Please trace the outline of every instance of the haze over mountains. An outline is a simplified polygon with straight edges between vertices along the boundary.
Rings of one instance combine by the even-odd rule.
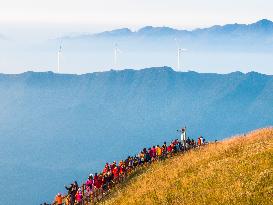
[[[77,73],[79,74],[112,69],[136,68],[137,69],[156,66],[159,67],[167,65],[177,69],[177,45],[174,39],[176,38],[180,47],[186,48],[188,51],[183,54],[181,60],[181,70],[194,70],[200,72],[206,72],[227,73],[238,70],[244,72],[249,72],[253,70],[268,74],[272,74],[273,40],[273,22],[269,20],[264,19],[251,24],[231,24],[220,26],[214,26],[207,28],[199,28],[191,31],[187,30],[182,30],[166,27],[157,27],[147,26],[135,31],[125,28],[93,34],[83,34],[84,31],[71,35],[68,34],[56,39],[35,41],[22,39],[22,42],[14,41],[7,36],[5,40],[1,40],[0,54],[3,56],[0,62],[0,68],[3,72],[8,69],[9,73],[19,73],[30,70],[39,71],[57,70],[57,52],[61,43],[63,47],[61,66],[61,72],[66,73]],[[121,51],[118,56],[118,65],[114,67],[113,53],[114,43],[117,43]]]
[[[176,72],[167,66],[160,68],[150,68],[137,71],[133,70],[112,71],[79,75],[57,74],[51,72],[41,73],[28,72],[16,75],[0,75],[0,120],[1,189],[6,191],[0,195],[0,204],[9,204],[10,199],[16,199],[20,205],[22,200],[27,204],[38,204],[53,197],[66,184],[75,179],[80,181],[91,172],[97,171],[107,161],[119,159],[135,153],[145,146],[158,143],[178,137],[176,130],[182,126],[187,125],[189,132],[189,136],[195,138],[202,134],[208,140],[222,139],[233,134],[242,133],[258,128],[273,125],[273,77],[255,72],[246,73],[236,72],[224,75],[218,74],[202,74],[195,72]]]
[[[167,27],[156,27],[148,26],[135,31],[125,28],[94,34],[88,34],[62,37],[55,42],[63,42],[64,46],[68,53],[69,59],[73,59],[77,53],[73,51],[70,56],[69,51],[73,50],[77,47],[89,53],[89,58],[96,65],[100,65],[100,69],[108,67],[113,68],[113,44],[117,43],[121,51],[118,56],[118,65],[115,69],[120,69],[128,67],[141,68],[149,66],[160,66],[169,65],[177,69],[177,59],[176,55],[177,51],[177,46],[187,49],[189,51],[183,53],[181,61],[182,66],[181,70],[196,70],[200,72],[207,72],[226,73],[238,70],[245,72],[255,70],[264,73],[272,74],[273,66],[271,62],[273,47],[273,22],[265,19],[249,25],[243,24],[230,24],[222,26],[214,26],[202,29],[196,29],[191,31],[185,30],[179,30]],[[83,56],[76,56],[83,61],[84,62]],[[95,54],[90,52],[95,50]],[[178,43],[174,40],[177,39]]]
[[[101,33],[80,35],[72,37],[65,37],[68,38],[73,38],[96,37],[138,37],[160,37],[158,38],[165,37],[193,37],[197,38],[202,37],[202,35],[206,37],[210,36],[215,37],[219,35],[230,37],[228,38],[242,37],[242,35],[248,35],[254,37],[259,37],[268,36],[272,38],[273,30],[273,22],[266,19],[261,20],[251,24],[229,24],[221,26],[217,25],[211,27],[205,28],[199,28],[192,30],[181,30],[173,28],[167,27],[158,27],[148,26],[141,28],[137,31],[133,31],[128,28],[123,28],[110,31],[106,31]]]
[[[140,43],[143,41],[156,41],[157,48],[161,46],[166,47],[173,47],[175,43],[173,39],[177,39],[182,46],[189,46],[192,48],[205,49],[209,48],[213,50],[217,48],[221,50],[228,47],[231,50],[242,50],[254,51],[257,49],[268,49],[272,50],[273,42],[273,22],[267,19],[263,19],[255,23],[249,24],[229,24],[221,26],[217,25],[207,28],[198,28],[191,31],[187,30],[180,30],[168,27],[156,27],[148,26],[141,28],[137,31],[133,31],[127,28],[123,28],[110,31],[106,31],[101,33],[69,36],[61,38],[64,40],[80,40],[84,41],[93,40],[114,40],[123,42],[131,41],[132,44],[136,40]],[[156,42],[147,43],[152,45]]]

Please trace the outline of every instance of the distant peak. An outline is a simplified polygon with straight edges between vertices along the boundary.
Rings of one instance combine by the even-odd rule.
[[[141,28],[138,30],[138,32],[147,31],[154,29],[156,27],[150,26],[146,26]]]
[[[168,27],[165,26],[159,27],[150,26],[146,26],[141,28],[137,31],[153,30],[175,30],[175,29]]]
[[[249,71],[251,72],[247,72],[246,75],[263,75],[261,73],[254,71]]]
[[[266,31],[273,29],[273,22],[269,20],[265,19],[261,19],[263,20],[258,21],[255,23],[248,25],[254,27],[257,29],[260,28],[258,29],[262,29]]]
[[[128,33],[133,32],[128,28],[119,28],[121,29],[116,29],[108,32],[115,32],[124,33]]]
[[[273,24],[273,22],[267,19],[263,19],[258,21],[254,24],[266,25]]]
[[[174,71],[171,67],[165,66],[163,67],[153,67],[141,69],[140,71],[154,71],[159,72],[157,71],[162,72],[174,72]]]
[[[240,71],[235,71],[228,74],[233,75],[243,75],[245,74]]]
[[[112,36],[124,36],[132,34],[132,31],[128,28],[119,28],[121,29],[110,30],[112,31],[107,31],[100,33],[96,34],[96,35],[103,36],[107,35]]]
[[[164,27],[156,27],[150,26],[146,26],[142,28],[137,31],[137,33],[141,33],[145,34],[150,33],[148,34],[153,33],[159,34],[160,33],[164,34],[171,33],[179,31],[173,28],[162,26]]]

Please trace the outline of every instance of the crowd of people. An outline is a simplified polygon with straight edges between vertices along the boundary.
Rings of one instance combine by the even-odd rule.
[[[85,182],[80,187],[76,181],[65,187],[67,190],[67,195],[57,194],[54,201],[51,205],[80,205],[98,202],[111,190],[116,186],[125,181],[129,177],[137,170],[147,166],[155,161],[159,161],[173,156],[178,153],[182,153],[190,149],[198,147],[205,144],[205,140],[202,136],[198,138],[197,142],[194,140],[186,137],[186,129],[184,128],[180,130],[181,134],[181,140],[175,139],[169,145],[165,142],[161,145],[154,146],[141,150],[137,155],[133,156],[129,156],[124,160],[122,160],[118,163],[115,161],[111,163],[106,163],[103,169],[100,173],[90,174]]]

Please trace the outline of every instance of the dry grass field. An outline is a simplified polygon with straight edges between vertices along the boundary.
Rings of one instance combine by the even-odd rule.
[[[241,204],[245,205],[252,204],[273,205],[273,128],[266,128],[249,133],[245,136],[237,136],[221,142],[211,144],[200,149],[193,150],[185,154],[168,159],[164,161],[155,163],[142,173],[130,180],[116,192],[111,195],[110,199],[106,200],[101,204],[111,205],[140,204],[138,205],[163,204],[178,204],[182,205],[213,204],[220,204],[227,205],[232,204],[236,205]]]

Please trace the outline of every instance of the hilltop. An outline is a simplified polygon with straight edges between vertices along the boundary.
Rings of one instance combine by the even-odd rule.
[[[110,200],[102,202],[107,205],[144,204],[190,204],[194,205],[201,204],[259,204],[268,205],[273,203],[273,128],[268,128],[255,131],[250,133],[245,136],[239,136],[220,142],[214,143],[200,149],[194,150],[182,155],[160,162],[155,163],[142,174],[134,178],[112,195]]]

